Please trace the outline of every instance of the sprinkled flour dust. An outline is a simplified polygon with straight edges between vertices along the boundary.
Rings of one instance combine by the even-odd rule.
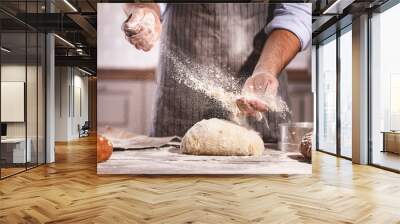
[[[250,99],[257,99],[262,101],[268,106],[268,110],[278,112],[283,119],[285,119],[286,113],[290,111],[287,105],[279,96],[267,95],[259,96],[254,94],[241,92],[242,87],[239,83],[239,80],[223,72],[216,66],[210,66],[197,64],[189,60],[188,57],[184,57],[182,54],[178,56],[177,54],[167,53],[167,57],[172,61],[175,69],[175,74],[172,75],[174,79],[195,91],[202,93],[214,100],[230,113],[230,120],[242,126],[249,127],[246,116],[242,114],[236,104],[236,100],[243,97]],[[257,120],[263,119],[267,128],[269,128],[267,120],[264,113],[258,113],[261,117]]]

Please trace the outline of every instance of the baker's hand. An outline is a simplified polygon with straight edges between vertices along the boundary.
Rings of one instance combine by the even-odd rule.
[[[279,83],[275,75],[268,73],[260,72],[253,75],[247,79],[242,90],[243,97],[237,99],[236,103],[241,112],[248,115],[255,116],[257,115],[257,112],[264,112],[268,110],[268,105],[260,99],[266,96],[276,96],[278,91]]]
[[[135,7],[127,12],[128,18],[123,22],[122,28],[125,34],[126,39],[139,50],[148,51],[152,49],[156,42],[159,38],[161,31],[161,22],[159,17],[157,13],[153,10],[149,8],[137,8]]]

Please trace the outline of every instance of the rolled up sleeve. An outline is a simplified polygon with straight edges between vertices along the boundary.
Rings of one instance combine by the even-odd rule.
[[[158,3],[160,9],[160,13],[162,17],[163,16],[166,10],[167,4],[168,3]]]
[[[283,3],[277,5],[274,11],[274,16],[272,21],[266,26],[265,31],[268,35],[275,29],[285,29],[290,31],[297,36],[301,43],[301,50],[305,49],[310,45],[312,36],[311,18],[311,3]]]

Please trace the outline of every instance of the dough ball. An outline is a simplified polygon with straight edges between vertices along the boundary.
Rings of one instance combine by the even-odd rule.
[[[303,155],[306,160],[310,161],[312,156],[312,132],[308,132],[310,133],[305,134],[302,139],[300,146],[300,150],[299,150],[302,155]]]
[[[203,120],[197,123],[189,129],[182,139],[181,148],[181,152],[185,154],[200,155],[227,156],[240,156],[261,155],[264,150],[264,143],[258,133],[235,124],[228,121],[213,118],[208,120]]]

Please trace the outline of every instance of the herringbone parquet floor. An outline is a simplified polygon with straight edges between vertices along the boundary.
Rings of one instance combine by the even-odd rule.
[[[367,166],[352,165],[349,161],[321,153],[314,153],[313,176],[138,176],[96,176],[96,154],[94,138],[85,138],[84,140],[57,145],[56,163],[40,167],[7,179],[0,181],[0,223],[146,223],[297,223],[400,223],[400,175]]]

